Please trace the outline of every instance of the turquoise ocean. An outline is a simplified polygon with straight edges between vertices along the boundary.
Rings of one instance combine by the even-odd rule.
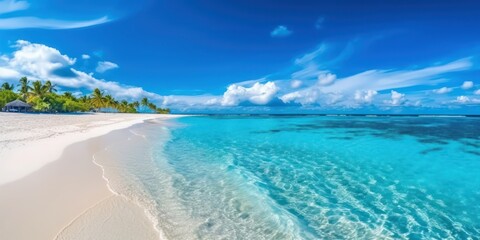
[[[106,171],[112,189],[144,207],[153,224],[166,239],[480,239],[480,117],[358,116],[193,116],[175,119],[166,123],[151,121],[129,129],[128,140],[117,144],[96,155],[96,159],[107,169],[116,170],[118,178]]]

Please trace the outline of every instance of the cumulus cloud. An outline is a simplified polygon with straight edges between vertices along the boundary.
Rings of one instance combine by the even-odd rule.
[[[291,92],[280,96],[281,101],[285,103],[298,103],[302,105],[309,105],[318,103],[321,98],[322,92],[317,88],[309,88],[309,89],[298,91]]]
[[[115,69],[120,67],[118,65],[112,62],[106,61],[102,61],[97,63],[96,72],[101,73],[103,73],[109,70]]]
[[[0,67],[0,77],[1,79],[5,79],[10,80],[17,79],[21,76],[20,75],[17,71],[4,67]]]
[[[328,72],[325,72],[318,75],[318,83],[323,86],[327,86],[333,84],[336,79],[336,75],[332,74]]]
[[[461,103],[466,103],[470,102],[470,101],[469,97],[465,96],[459,96],[456,98],[456,102]]]
[[[292,80],[290,84],[290,86],[292,89],[296,89],[302,86],[303,82],[299,80]]]
[[[457,97],[456,100],[452,101],[453,103],[462,104],[466,104],[473,105],[480,104],[480,99],[466,96],[462,95]]]
[[[119,98],[138,99],[142,97],[147,97],[155,101],[159,102],[163,99],[162,96],[146,91],[139,87],[129,86],[123,85],[117,82],[98,79],[89,74],[75,69],[74,66],[76,59],[63,54],[57,49],[41,44],[32,43],[22,40],[18,40],[14,46],[15,50],[10,56],[2,56],[0,63],[0,77],[10,81],[17,80],[22,76],[26,76],[31,79],[49,80],[60,87],[65,87],[77,89],[92,90],[97,87],[104,90],[115,97]]]
[[[480,95],[480,89],[479,89],[475,91],[474,94],[476,95]]]
[[[82,56],[82,59],[87,60],[91,58],[90,55],[86,54],[82,54],[81,58]]]
[[[433,90],[434,93],[439,94],[445,94],[450,92],[454,89],[451,88],[443,87],[442,88]]]
[[[338,78],[333,74],[324,70],[320,70],[313,64],[308,64],[309,59],[313,59],[315,54],[311,55],[305,55],[301,58],[296,60],[296,64],[301,62],[305,68],[292,74],[292,79],[306,79],[302,82],[307,86],[299,90],[292,88],[283,90],[282,94],[279,98],[285,103],[298,103],[302,105],[310,105],[327,106],[333,102],[336,106],[349,107],[357,107],[361,104],[377,104],[386,103],[390,105],[395,105],[402,102],[402,99],[384,101],[375,103],[374,98],[379,91],[389,90],[424,85],[430,85],[440,83],[446,81],[442,76],[442,74],[469,69],[472,65],[469,58],[462,59],[441,65],[434,66],[410,70],[370,70],[354,75],[342,78]],[[433,91],[440,93],[450,91],[449,87]],[[277,81],[278,85],[287,86],[281,83],[281,81]],[[307,79],[314,79],[318,78],[316,81]]]
[[[391,99],[388,103],[394,106],[398,106],[404,104],[406,100],[405,98],[405,94],[400,93],[393,90],[391,92]]]
[[[161,104],[164,106],[174,106],[178,108],[183,108],[185,109],[197,107],[211,107],[218,106],[221,104],[222,96],[202,95],[191,96],[187,95],[171,95],[169,96],[163,96],[163,100]]]
[[[223,95],[221,102],[221,106],[236,106],[243,102],[248,102],[257,105],[263,105],[267,104],[272,100],[279,89],[274,82],[268,82],[264,84],[257,82],[250,87],[246,87],[233,84],[228,87],[226,92]]]
[[[22,74],[34,76],[41,79],[47,79],[53,71],[73,65],[76,61],[76,58],[71,58],[66,55],[61,54],[58,50],[45,45],[32,43],[22,40],[17,41],[15,46],[18,50],[13,53],[13,57],[9,61],[9,66]]]
[[[354,98],[357,102],[362,103],[372,103],[372,102],[374,98],[378,93],[377,91],[373,90],[357,90],[356,92],[355,90]]]
[[[461,88],[465,90],[471,89],[474,85],[475,84],[471,81],[466,81],[462,84]]]
[[[434,90],[413,92],[407,88],[408,101],[404,97],[392,101],[390,91],[417,86],[431,86],[450,81],[447,74],[471,69],[473,65],[472,58],[464,58],[449,62],[429,66],[404,69],[372,69],[357,74],[339,78],[335,78],[331,84],[322,85],[317,76],[330,72],[327,62],[332,62],[323,53],[330,48],[325,44],[321,44],[313,51],[296,58],[292,67],[283,73],[277,75],[270,75],[267,79],[279,78],[274,82],[282,88],[277,97],[286,104],[293,103],[300,104],[306,107],[315,107],[336,109],[357,108],[363,105],[373,105],[381,107],[390,106],[399,104],[418,107],[445,107],[448,100],[445,96],[427,94]],[[292,79],[302,81],[302,87],[296,89],[291,86]],[[290,79],[282,80],[290,71]],[[390,94],[377,94],[388,90]],[[440,91],[450,91],[448,87]],[[340,56],[333,56],[337,60]]]
[[[287,27],[283,25],[280,25],[273,29],[271,33],[270,32],[271,37],[286,37],[292,34],[292,30],[291,32]]]
[[[1,14],[18,11],[27,9],[29,6],[28,2],[26,1],[8,0],[2,0],[4,1],[0,1],[0,14]]]

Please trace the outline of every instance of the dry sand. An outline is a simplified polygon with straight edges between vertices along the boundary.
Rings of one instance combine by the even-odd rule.
[[[101,167],[94,164],[92,157],[94,152],[101,150],[114,141],[123,141],[121,131],[111,131],[125,128],[151,118],[171,118],[176,116],[143,115],[137,114],[92,114],[70,115],[8,114],[0,113],[0,239],[160,239],[159,234],[144,213],[143,209],[118,195],[109,188],[103,176]]]

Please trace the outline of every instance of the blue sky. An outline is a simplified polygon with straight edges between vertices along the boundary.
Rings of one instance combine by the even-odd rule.
[[[480,21],[480,3],[476,1],[359,1],[350,0],[330,1],[229,1],[221,0],[201,1],[173,0],[106,1],[20,0],[0,0],[0,81],[16,82],[20,76],[55,82],[61,90],[87,93],[97,86],[118,98],[131,100],[147,96],[160,105],[182,112],[359,113],[480,113],[480,31],[476,30]]]

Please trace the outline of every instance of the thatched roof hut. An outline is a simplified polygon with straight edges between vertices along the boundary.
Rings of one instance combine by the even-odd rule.
[[[6,110],[4,111],[10,112],[25,111],[25,112],[31,109],[32,107],[32,106],[20,100],[14,100],[14,101],[7,103],[4,108]]]

